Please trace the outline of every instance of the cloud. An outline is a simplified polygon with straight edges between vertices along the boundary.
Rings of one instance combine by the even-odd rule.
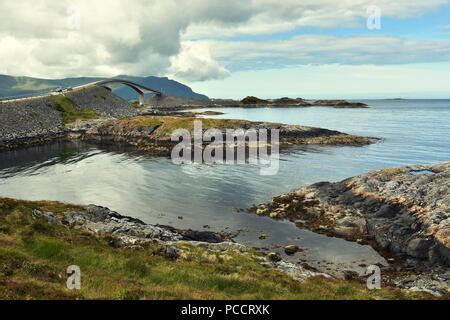
[[[306,36],[298,36],[288,40],[270,41],[237,41],[233,42],[213,40],[197,41],[195,45],[209,48],[213,57],[232,71],[246,69],[248,65],[253,69],[261,69],[277,67],[285,67],[294,65],[315,64],[333,64],[356,65],[368,64],[381,65],[450,61],[450,41],[436,41],[410,40],[398,37],[384,36],[360,36],[346,37],[310,35]],[[241,53],[236,56],[236,52]]]
[[[246,51],[251,44],[236,44],[226,37],[238,35],[271,34],[308,26],[323,28],[364,26],[367,5],[378,4],[382,9],[383,15],[396,18],[402,18],[416,16],[448,4],[449,0],[412,1],[362,0],[345,1],[319,0],[286,0],[282,2],[271,0],[188,0],[132,0],[128,1],[116,0],[100,1],[80,0],[0,1],[2,16],[0,20],[0,73],[46,77],[87,76],[109,76],[120,74],[149,75],[164,75],[169,73],[176,77],[193,81],[222,78],[228,74],[227,65],[249,68],[245,63],[256,62],[250,55],[262,60],[261,67],[271,60],[264,57],[269,55],[277,59],[283,59],[283,52],[293,51],[286,47],[272,50],[266,45],[260,50]],[[314,63],[313,50],[309,49],[303,58],[288,59],[287,63],[306,61]],[[294,38],[291,43],[270,43],[283,46],[293,45],[303,49]],[[331,58],[330,54],[326,55],[326,48],[322,47],[318,52]],[[211,44],[219,39],[223,39],[215,49]],[[342,46],[351,47],[349,43],[340,42]],[[341,49],[341,61],[346,53]],[[231,63],[234,58],[238,63]]]
[[[169,75],[170,75],[177,79],[189,81],[202,81],[214,79],[222,79],[228,76],[230,72],[216,61],[211,58],[207,44],[206,43],[184,42],[181,53],[172,59],[171,67],[169,69]]]
[[[218,0],[206,1],[199,0],[185,1],[159,1],[138,0],[125,2],[120,0],[98,1],[79,0],[75,1],[64,0],[60,1],[46,0],[39,1],[19,0],[14,2],[8,1],[0,1],[0,11],[2,15],[0,22],[0,73],[56,77],[82,75],[113,75],[119,73],[128,73],[137,75],[164,74],[170,67],[172,59],[180,53],[181,45],[180,35],[192,23],[213,22],[221,25],[243,22],[252,15],[250,2],[233,0],[228,3],[236,14],[227,15],[223,2]]]
[[[236,24],[232,26],[213,23],[191,24],[185,34],[185,39],[212,37],[234,36],[245,34],[249,35],[285,32],[301,27],[331,28],[336,27],[365,27],[368,15],[367,8],[374,5],[379,7],[384,18],[394,18],[401,19],[419,16],[443,6],[450,4],[449,0],[410,1],[406,0],[355,0],[347,1],[325,0],[285,0],[281,2],[277,0],[259,0],[254,2],[254,13],[249,20],[244,23]]]

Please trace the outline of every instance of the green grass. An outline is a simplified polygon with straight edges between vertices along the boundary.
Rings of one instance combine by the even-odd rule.
[[[253,96],[249,96],[240,101],[242,102],[241,103],[248,105],[246,104],[264,104],[269,102],[266,100],[261,99]]]
[[[58,215],[66,211],[83,210],[77,206],[61,204],[56,202],[29,202],[0,198],[0,281],[0,299],[201,299],[396,299],[429,298],[427,295],[391,289],[368,291],[362,283],[339,280],[332,280],[319,277],[300,283],[277,271],[263,267],[257,261],[255,254],[247,255],[235,252],[215,253],[183,243],[178,244],[183,253],[181,258],[175,261],[167,259],[160,255],[161,244],[153,243],[135,248],[115,248],[110,245],[107,237],[95,236],[80,230],[71,229],[61,225],[48,225],[46,221],[32,217],[32,210],[37,208],[44,211],[50,211]],[[81,269],[81,291],[72,291],[66,289],[66,268],[70,265],[78,265]]]
[[[67,124],[74,122],[77,120],[85,120],[94,119],[99,117],[98,113],[94,110],[90,108],[78,109],[74,101],[67,97],[63,95],[57,95],[52,98],[54,107],[60,112],[62,118],[64,123]]]
[[[134,108],[140,110],[146,108],[146,105],[141,105],[139,101],[133,100],[129,100],[128,103]]]
[[[139,116],[120,120],[119,120],[118,124],[126,127],[160,126],[155,133],[158,138],[163,138],[170,139],[171,134],[176,130],[181,129],[185,129],[193,133],[194,125],[194,121],[198,121],[202,122],[202,127],[204,130],[209,128],[222,129],[236,129],[250,127],[251,122],[243,120],[221,119],[210,119],[206,118],[202,119],[193,117],[176,117],[164,116],[160,117],[156,116]]]

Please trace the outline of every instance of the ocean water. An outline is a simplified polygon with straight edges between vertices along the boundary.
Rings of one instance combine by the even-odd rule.
[[[374,250],[369,247],[299,229],[289,222],[280,222],[235,210],[270,201],[273,196],[319,181],[336,181],[376,169],[397,166],[434,163],[450,160],[450,100],[378,100],[365,102],[371,105],[369,109],[295,108],[268,109],[218,108],[210,109],[226,113],[216,117],[278,122],[320,127],[354,134],[383,138],[379,143],[362,147],[312,147],[297,149],[293,152],[281,155],[279,173],[273,176],[261,176],[257,165],[174,165],[169,158],[153,157],[112,147],[97,146],[80,143],[58,143],[21,150],[0,153],[0,196],[34,200],[56,200],[80,204],[94,204],[106,206],[123,214],[139,218],[149,223],[163,224],[200,230],[223,231],[235,234],[237,241],[265,250],[277,250],[281,252],[280,246],[295,243],[306,251],[289,259],[293,261],[305,261],[321,270],[334,273],[347,269],[364,271],[359,265],[385,261]],[[264,240],[258,239],[262,232],[270,236]]]

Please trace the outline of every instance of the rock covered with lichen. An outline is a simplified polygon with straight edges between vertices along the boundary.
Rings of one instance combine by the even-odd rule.
[[[301,227],[355,241],[372,241],[380,248],[434,265],[450,266],[450,161],[440,164],[424,166],[415,166],[380,170],[334,183],[325,182],[315,184],[275,198],[270,204],[253,208],[254,212],[260,215],[266,215],[276,219],[289,219]]]
[[[93,205],[81,207],[81,210],[69,211],[57,214],[36,209],[31,213],[35,219],[44,219],[49,225],[64,225],[70,228],[79,229],[90,233],[108,238],[111,246],[121,248],[135,248],[150,243],[156,242],[160,244],[161,248],[158,254],[172,260],[187,258],[181,247],[185,244],[195,247],[203,248],[205,257],[211,263],[217,262],[215,253],[222,253],[233,252],[250,256],[260,264],[266,267],[276,269],[288,275],[298,281],[303,281],[309,278],[318,276],[331,277],[326,274],[307,270],[301,265],[289,263],[281,259],[274,261],[266,261],[263,256],[255,254],[249,247],[232,241],[224,234],[205,231],[198,231],[187,229],[177,229],[173,227],[148,224],[138,219],[122,215],[105,207]]]
[[[265,145],[260,142],[263,138],[260,134],[267,132],[264,138],[267,138],[267,145],[271,146],[273,142],[278,143],[281,150],[285,150],[298,145],[336,145],[363,146],[379,141],[375,138],[358,136],[321,128],[309,127],[268,122],[254,122],[242,120],[214,119],[202,119],[191,117],[157,116],[141,116],[122,119],[115,119],[100,123],[85,130],[78,130],[69,136],[73,139],[79,139],[85,141],[106,143],[123,144],[135,147],[140,150],[169,156],[173,147],[178,143],[178,139],[172,140],[172,134],[179,130],[188,130],[193,138],[194,121],[202,124],[202,133],[209,129],[219,130],[223,135],[223,140],[225,144],[229,132],[234,132],[245,141],[252,132],[259,138],[259,145]],[[278,137],[272,137],[272,130],[278,130]]]

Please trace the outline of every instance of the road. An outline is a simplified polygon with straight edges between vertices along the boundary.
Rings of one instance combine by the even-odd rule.
[[[90,87],[94,86],[95,84],[99,82],[100,81],[97,81],[75,87],[73,87],[71,91],[55,92],[51,92],[43,94],[24,97],[18,98],[4,99],[0,99],[0,103],[18,102],[27,101],[31,100],[44,98],[62,94],[64,93],[77,91]]]

